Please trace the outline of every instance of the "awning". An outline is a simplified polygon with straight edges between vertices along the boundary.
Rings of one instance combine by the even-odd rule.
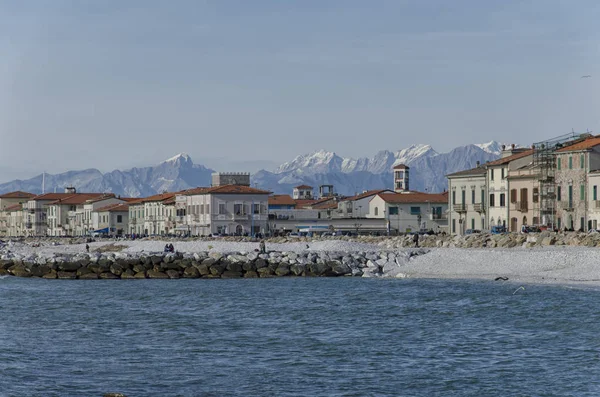
[[[99,229],[92,232],[93,233],[109,233],[109,228],[107,227],[108,228]]]

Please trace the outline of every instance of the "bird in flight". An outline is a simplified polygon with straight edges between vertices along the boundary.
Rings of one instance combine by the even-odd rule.
[[[583,75],[585,76],[581,76],[581,78],[590,78],[593,76],[589,75]]]

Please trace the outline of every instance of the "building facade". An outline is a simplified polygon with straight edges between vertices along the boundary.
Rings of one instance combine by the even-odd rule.
[[[474,168],[454,173],[447,175],[448,183],[448,218],[449,232],[453,234],[464,235],[467,229],[482,230],[487,228],[486,217],[486,213],[487,209],[486,200],[488,192],[487,185],[487,171],[484,166],[478,165]]]

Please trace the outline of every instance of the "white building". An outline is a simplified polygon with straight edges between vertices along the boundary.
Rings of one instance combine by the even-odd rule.
[[[447,175],[448,182],[449,214],[449,232],[453,234],[463,235],[467,229],[486,229],[486,224],[485,220],[486,212],[486,207],[487,187],[486,178],[487,172],[484,166],[478,165],[474,168],[458,172]]]
[[[185,220],[184,224],[178,227],[178,231],[188,232],[192,235],[228,234],[241,235],[253,235],[267,232],[268,212],[268,197],[271,192],[241,185],[227,185],[216,187],[191,189],[178,195],[176,199],[179,216],[184,213]],[[185,212],[180,211],[185,204]]]
[[[314,198],[313,191],[313,187],[312,187],[308,185],[300,185],[293,188],[293,199],[297,200],[300,199],[311,200]]]
[[[398,193],[408,191],[410,190],[409,185],[409,167],[403,164],[399,164],[393,167],[394,181],[394,191]]]
[[[376,195],[371,198],[369,212],[366,217],[384,219],[389,233],[394,234],[422,230],[432,230],[435,232],[447,231],[447,221],[448,199],[447,193],[435,194],[431,194],[418,192],[396,193],[388,193],[384,192]]]
[[[92,217],[98,222],[94,226],[96,231],[113,236],[120,236],[127,234],[128,228],[129,206],[127,203],[117,203],[115,204],[111,204],[97,209],[92,213],[96,216]]]

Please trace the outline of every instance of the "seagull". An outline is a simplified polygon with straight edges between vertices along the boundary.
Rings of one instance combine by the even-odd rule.
[[[585,76],[581,76],[581,78],[590,78],[593,76],[589,75],[583,75]]]

